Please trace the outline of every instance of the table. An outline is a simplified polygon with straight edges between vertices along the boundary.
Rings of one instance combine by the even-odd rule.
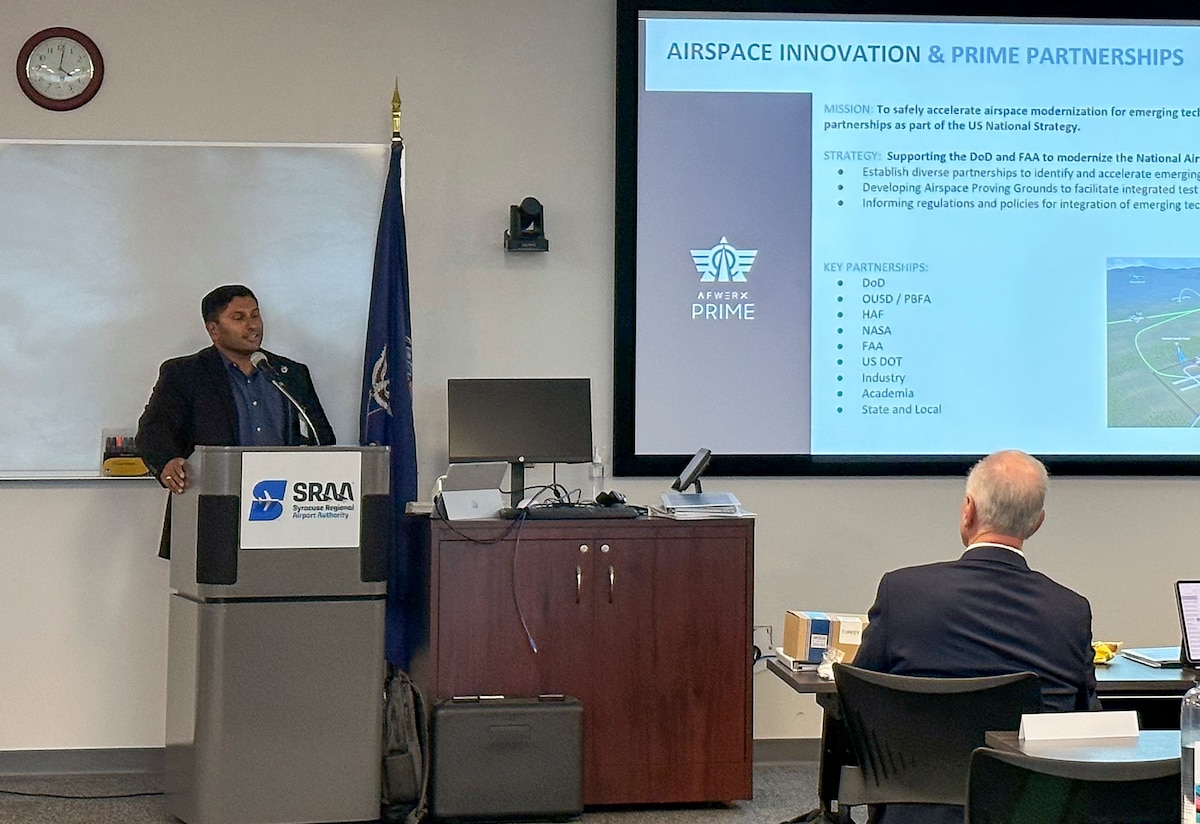
[[[1140,728],[1144,730],[1178,729],[1180,702],[1183,694],[1193,686],[1200,674],[1190,668],[1155,668],[1118,655],[1109,664],[1096,667],[1097,693],[1104,710],[1134,710],[1138,712]]]
[[[1173,730],[1175,757],[1178,757],[1178,732],[1180,700],[1200,675],[1195,670],[1178,668],[1154,668],[1117,655],[1109,664],[1096,667],[1097,695],[1104,710],[1132,709],[1138,712],[1140,726],[1145,732]],[[794,672],[785,664],[774,658],[768,658],[766,667],[799,694],[812,694],[824,711],[820,761],[818,767],[818,787],[819,809],[795,821],[849,821],[848,811],[834,812],[841,765],[854,763],[847,735],[841,725],[836,688],[833,682],[822,679],[813,671]]]
[[[813,812],[796,817],[793,822],[849,821],[848,811],[843,817],[833,812],[833,803],[837,798],[841,765],[855,763],[847,734],[841,723],[836,687],[833,681],[822,679],[812,670],[797,672],[792,671],[789,666],[773,657],[766,659],[767,668],[780,678],[797,693],[814,695],[816,701],[823,711],[821,746],[818,768],[818,788],[819,808]]]
[[[993,731],[986,733],[985,743],[994,749],[1043,758],[1074,761],[1104,762],[1177,761],[1180,757],[1180,730],[1143,730],[1137,738],[1064,739],[1049,741],[1020,741],[1016,731]]]
[[[1159,668],[1151,667],[1118,655],[1109,664],[1096,667],[1097,692],[1105,709],[1115,709],[1108,704],[1116,701],[1134,699],[1151,700],[1180,698],[1200,677],[1196,670],[1185,668]],[[767,667],[798,693],[816,695],[819,704],[822,696],[829,694],[837,695],[833,682],[819,678],[815,671],[793,672],[776,658],[768,658]]]

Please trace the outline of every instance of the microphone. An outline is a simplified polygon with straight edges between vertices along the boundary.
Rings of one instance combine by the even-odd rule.
[[[274,367],[271,365],[265,353],[260,350],[252,353],[249,357],[250,362],[253,367],[259,371],[264,373],[273,378],[276,374]]]
[[[311,433],[316,446],[321,446],[320,436],[318,431],[305,409],[284,385],[277,371],[263,352],[259,350],[254,352],[249,356],[249,360],[256,370],[260,371],[269,378],[271,382],[284,396],[300,414],[302,425],[306,424]]]

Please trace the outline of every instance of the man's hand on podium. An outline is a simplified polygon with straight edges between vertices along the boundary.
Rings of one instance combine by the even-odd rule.
[[[171,493],[181,494],[186,487],[186,466],[185,459],[181,457],[176,457],[167,462],[160,475],[160,481]]]

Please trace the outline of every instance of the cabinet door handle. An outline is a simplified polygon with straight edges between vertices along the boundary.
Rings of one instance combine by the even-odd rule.
[[[576,604],[580,604],[582,577],[582,570],[581,566],[576,566]]]
[[[615,584],[615,571],[613,566],[609,564],[609,595],[608,599],[609,603],[613,603],[613,599]]]

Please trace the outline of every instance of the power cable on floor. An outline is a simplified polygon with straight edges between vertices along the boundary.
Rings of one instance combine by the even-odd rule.
[[[25,792],[0,788],[0,794],[23,797],[71,800],[129,799],[134,798],[161,796],[165,794],[161,791],[123,794],[86,796],[82,795],[66,795],[47,793],[39,793]]]

